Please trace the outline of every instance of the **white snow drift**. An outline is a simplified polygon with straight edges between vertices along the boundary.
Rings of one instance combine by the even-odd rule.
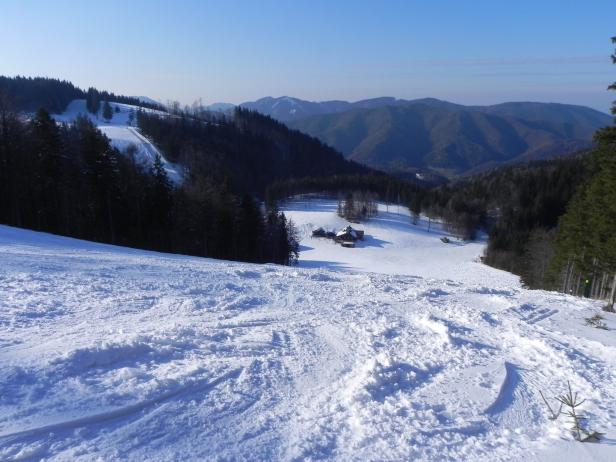
[[[440,242],[441,231],[425,233],[425,222],[415,228],[404,215],[393,209],[362,225],[367,238],[352,250],[321,240],[304,238],[301,268],[243,264],[125,249],[0,226],[0,460],[347,460],[553,461],[614,460],[616,456],[616,344],[613,319],[607,318],[608,331],[585,326],[584,319],[599,311],[597,303],[556,293],[523,290],[512,275],[483,266],[476,260],[482,245]],[[564,420],[550,421],[538,390],[552,396],[565,390],[567,379],[588,401],[583,405],[590,426],[607,434],[600,444],[574,443]],[[346,224],[334,216],[332,202],[288,203],[287,212],[302,230]]]

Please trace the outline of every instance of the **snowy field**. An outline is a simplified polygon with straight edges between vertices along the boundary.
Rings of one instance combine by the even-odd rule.
[[[616,461],[616,321],[607,313],[608,331],[586,326],[584,319],[598,312],[601,304],[556,293],[523,290],[514,276],[479,264],[482,244],[442,244],[438,227],[427,233],[427,224],[411,225],[406,214],[394,207],[360,226],[367,234],[358,248],[348,249],[307,236],[313,225],[339,229],[345,223],[336,217],[332,201],[294,202],[284,208],[304,235],[300,268],[243,264],[125,249],[0,226],[0,460],[106,461],[275,460],[585,461]],[[573,441],[564,418],[551,422],[538,390],[549,396],[564,393],[567,379],[586,401],[583,407],[592,428],[607,433],[602,442],[582,444]]]
[[[337,202],[327,200],[294,200],[281,208],[296,225],[301,239],[301,252],[300,267],[311,268],[322,268],[390,274],[418,275],[425,278],[452,279],[464,283],[518,286],[518,277],[506,272],[498,271],[479,263],[485,245],[484,241],[466,243],[453,239],[448,246],[439,240],[445,236],[452,237],[441,229],[440,223],[429,222],[423,216],[417,226],[411,226],[409,210],[401,206],[380,204],[378,216],[364,223],[351,226],[365,231],[364,241],[358,241],[354,249],[343,248],[331,240],[311,237],[312,230],[321,227],[327,231],[341,229],[350,223],[337,216]]]
[[[137,148],[136,155],[138,161],[147,166],[152,165],[158,153],[161,157],[164,167],[170,180],[175,184],[181,184],[183,172],[181,166],[167,161],[162,153],[145,137],[141,134],[136,126],[136,114],[139,107],[121,103],[109,103],[114,111],[111,121],[106,122],[102,116],[102,102],[101,108],[97,114],[93,114],[87,111],[85,99],[71,101],[64,113],[52,115],[59,122],[73,122],[80,115],[86,115],[109,139],[114,147],[123,152],[132,144]],[[146,108],[141,109],[146,111],[166,115],[166,113]],[[134,119],[131,126],[129,117],[132,112]]]

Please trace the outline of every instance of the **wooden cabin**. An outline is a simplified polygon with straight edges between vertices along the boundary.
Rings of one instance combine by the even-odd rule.
[[[336,234],[336,241],[341,243],[343,246],[350,247],[355,247],[354,243],[359,240],[363,240],[364,236],[364,230],[357,230],[348,225],[337,233]],[[345,245],[345,243],[353,243],[353,246]]]

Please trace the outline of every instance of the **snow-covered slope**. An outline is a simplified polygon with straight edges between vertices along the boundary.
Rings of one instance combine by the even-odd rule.
[[[167,161],[162,153],[145,137],[141,134],[136,126],[136,113],[139,107],[121,103],[110,103],[114,111],[112,119],[107,123],[102,116],[102,106],[98,114],[93,114],[87,111],[85,99],[71,101],[64,113],[52,115],[58,122],[72,122],[80,115],[86,115],[111,141],[112,145],[121,151],[125,151],[129,145],[134,145],[137,149],[136,155],[138,160],[146,165],[151,165],[158,154],[162,157],[164,167],[170,180],[176,184],[181,184],[183,172],[181,166]],[[162,114],[162,112],[145,108],[141,110]],[[133,119],[131,126],[131,112]]]
[[[369,235],[361,248],[346,249],[304,238],[303,268],[243,264],[125,249],[0,226],[0,460],[330,460],[613,461],[616,455],[616,340],[614,320],[606,314],[609,331],[586,326],[584,319],[598,312],[598,303],[554,293],[523,290],[511,275],[475,263],[480,245],[442,245],[439,234],[418,231],[393,209],[363,227]],[[588,401],[583,405],[590,426],[607,434],[601,444],[574,443],[563,418],[551,422],[538,390],[550,396],[564,392],[567,379]],[[291,203],[286,208],[300,229],[337,223],[329,202]]]

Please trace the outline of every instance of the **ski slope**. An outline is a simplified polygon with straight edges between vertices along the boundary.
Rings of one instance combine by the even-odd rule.
[[[378,461],[386,460],[449,461],[612,461],[616,459],[616,321],[606,313],[607,331],[587,326],[583,320],[599,311],[599,303],[550,292],[524,290],[514,276],[479,264],[482,244],[441,243],[442,230],[411,225],[406,214],[392,207],[362,226],[367,236],[359,248],[347,249],[307,237],[303,238],[300,267],[235,263],[121,248],[0,226],[0,447],[0,460],[90,461],[295,460]],[[567,380],[588,400],[583,407],[592,428],[607,433],[602,443],[575,443],[563,418],[552,422],[538,392],[551,396],[564,392]],[[344,223],[335,216],[332,201],[289,202],[284,209],[304,234],[314,225],[338,227]]]
[[[161,156],[164,168],[170,180],[177,185],[182,184],[183,170],[180,165],[169,162],[164,156],[146,137],[141,134],[136,126],[136,114],[139,108],[135,106],[121,103],[110,103],[113,110],[113,117],[108,123],[102,116],[102,107],[96,115],[87,111],[85,99],[71,101],[63,114],[53,114],[54,119],[60,122],[72,123],[80,115],[88,117],[110,140],[114,147],[123,152],[131,145],[136,146],[136,159],[146,166],[151,166],[157,155]],[[146,111],[163,115],[167,114],[151,109],[141,108]],[[131,126],[130,114],[134,114]]]

